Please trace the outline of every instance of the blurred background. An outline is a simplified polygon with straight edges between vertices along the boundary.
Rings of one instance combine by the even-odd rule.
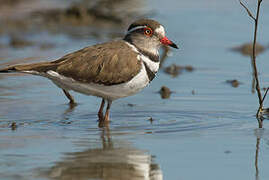
[[[267,180],[269,176],[267,169],[269,162],[268,155],[269,141],[268,120],[264,119],[264,129],[257,129],[258,125],[255,115],[258,107],[258,99],[254,90],[250,55],[253,36],[254,24],[237,0],[204,0],[194,1],[172,0],[15,0],[0,0],[0,67],[18,63],[25,63],[54,60],[66,54],[94,44],[122,38],[127,28],[134,20],[145,17],[155,19],[165,26],[167,36],[179,46],[179,50],[163,48],[161,52],[163,62],[157,76],[149,86],[139,94],[113,102],[112,111],[112,120],[109,128],[99,128],[96,113],[101,100],[95,97],[86,96],[71,92],[79,104],[73,108],[69,108],[67,99],[57,87],[45,78],[21,74],[0,74],[0,179],[10,180],[49,179],[87,179],[121,180],[130,179],[147,180],[164,179],[168,180],[219,179],[254,179]],[[269,84],[269,9],[269,1],[262,1],[258,34],[257,59],[261,88],[267,88]],[[243,1],[255,15],[257,0]],[[269,102],[265,99],[265,107],[269,107]]]

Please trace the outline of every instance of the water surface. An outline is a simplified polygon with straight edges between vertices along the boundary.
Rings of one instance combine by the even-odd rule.
[[[255,115],[258,104],[257,96],[251,92],[252,75],[251,71],[250,58],[228,50],[231,48],[252,41],[253,25],[250,19],[237,1],[208,0],[196,2],[170,0],[170,1],[150,0],[143,3],[145,12],[151,12],[149,16],[158,20],[166,26],[168,37],[179,44],[180,50],[172,50],[170,56],[165,60],[164,68],[174,63],[180,65],[191,65],[196,69],[192,72],[185,72],[174,78],[160,70],[157,77],[147,88],[137,95],[113,102],[111,113],[111,123],[109,128],[98,128],[96,112],[101,101],[97,98],[72,93],[79,104],[74,108],[70,108],[61,90],[45,78],[19,74],[15,75],[0,74],[0,177],[7,180],[20,179],[116,179],[166,179],[170,180],[221,179],[268,179],[269,173],[266,169],[269,165],[268,156],[269,134],[268,130],[269,122],[264,120],[264,130],[259,130]],[[80,38],[71,37],[69,33],[53,33],[45,30],[26,37],[38,44],[42,42],[52,43],[54,48],[40,49],[38,45],[18,49],[9,47],[1,47],[0,52],[1,66],[14,63],[21,63],[57,59],[65,54],[110,38],[109,34],[104,38],[97,38],[92,35],[83,33]],[[258,42],[266,46],[269,42],[269,27],[268,23],[269,17],[269,3],[265,0],[262,5]],[[268,51],[264,51],[257,59],[262,87],[268,87],[269,72]],[[162,99],[158,93],[162,85],[169,87],[173,92],[170,99]],[[235,89],[225,81],[235,79],[242,83]],[[4,34],[0,38],[2,44],[8,44],[9,36]],[[258,141],[259,147],[258,166],[254,167]],[[256,5],[252,0],[248,5],[254,10]],[[17,126],[14,131],[10,126],[15,122]],[[268,106],[267,99],[264,106]],[[112,28],[112,32],[118,29]],[[123,28],[120,33],[124,32]]]

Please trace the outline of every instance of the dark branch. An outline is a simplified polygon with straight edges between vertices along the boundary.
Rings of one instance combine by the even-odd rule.
[[[262,107],[263,105],[261,92],[259,82],[258,76],[258,72],[256,64],[256,44],[257,38],[258,24],[260,8],[260,5],[261,1],[259,0],[258,3],[257,11],[255,21],[255,27],[254,34],[253,47],[252,52],[253,50],[252,58],[253,68],[254,68],[253,70],[256,82],[256,90],[258,95],[259,101],[260,106]]]
[[[247,12],[250,17],[255,21],[257,20],[255,18],[250,11],[241,1],[242,0],[239,0],[239,1],[242,6]],[[263,0],[259,0],[261,1]]]
[[[268,92],[269,88],[267,88],[262,100],[262,104],[263,103]]]
[[[260,7],[262,0],[258,0],[256,15],[256,17],[254,17],[248,8],[239,0],[240,3],[244,8],[247,12],[249,16],[253,19],[255,23],[254,34],[253,46],[252,53],[252,62],[253,72],[255,79],[256,86],[256,90],[258,97],[259,103],[259,107],[257,111],[256,116],[257,119],[259,124],[259,128],[262,128],[263,124],[262,125],[262,120],[263,118],[261,113],[263,108],[263,102],[267,94],[268,90],[268,88],[264,95],[263,98],[261,92],[260,87],[258,75],[258,72],[256,64],[256,43],[257,39],[258,25],[259,17]]]

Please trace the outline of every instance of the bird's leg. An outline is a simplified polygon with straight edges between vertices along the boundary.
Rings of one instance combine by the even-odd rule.
[[[108,102],[107,106],[104,120],[105,122],[109,122],[109,119],[110,107],[112,103],[112,101],[111,100],[107,100]]]
[[[98,114],[99,118],[99,122],[98,126],[101,128],[108,127],[109,125],[109,112],[112,101],[110,100],[106,100],[108,101],[106,110],[105,117],[103,115],[103,108],[105,103],[105,99],[102,99],[102,101]]]
[[[62,89],[64,93],[69,100],[69,104],[72,105],[76,104],[73,97],[72,96],[67,90],[63,89]]]
[[[99,109],[98,114],[99,120],[102,120],[104,118],[103,115],[103,110],[105,102],[105,99],[103,98]]]

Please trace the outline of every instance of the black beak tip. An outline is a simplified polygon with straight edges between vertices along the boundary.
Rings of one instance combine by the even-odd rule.
[[[168,45],[176,49],[179,49],[177,45],[175,43],[171,43],[173,44]]]

